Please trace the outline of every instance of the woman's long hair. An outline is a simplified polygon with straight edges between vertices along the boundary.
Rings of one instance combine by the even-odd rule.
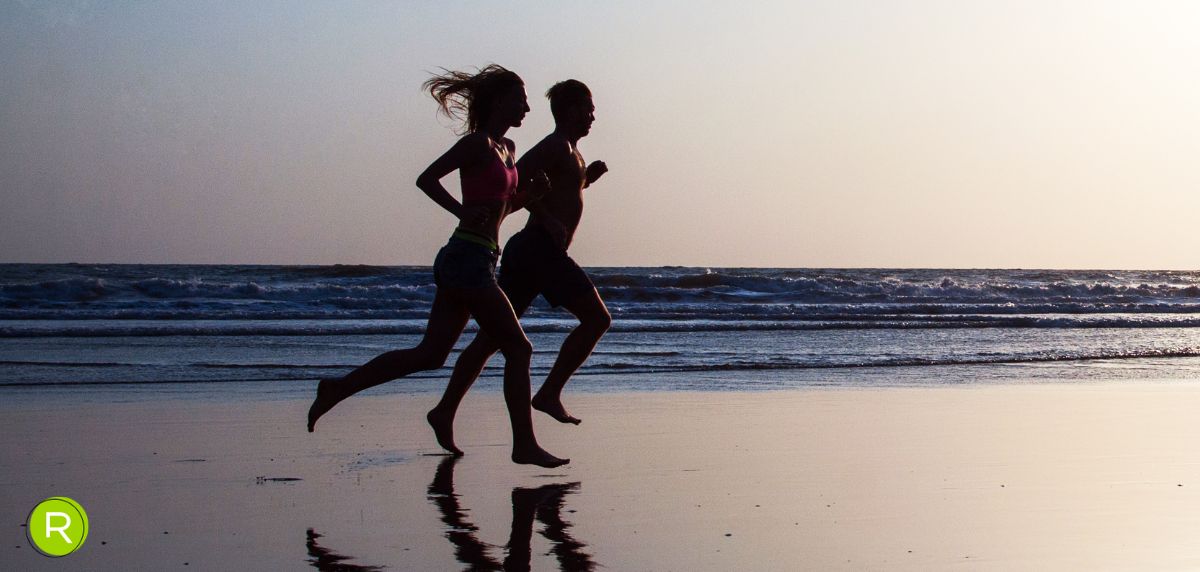
[[[494,103],[513,88],[525,85],[517,74],[499,65],[490,64],[473,74],[443,69],[443,74],[434,76],[422,84],[422,89],[427,90],[438,103],[441,111],[448,117],[464,121],[468,132],[474,132],[480,129],[487,120]]]

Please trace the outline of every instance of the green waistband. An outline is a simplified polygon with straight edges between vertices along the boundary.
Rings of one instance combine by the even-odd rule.
[[[488,237],[469,231],[460,228],[453,232],[452,237],[457,238],[483,246],[493,251],[499,251],[499,246],[497,241]]]

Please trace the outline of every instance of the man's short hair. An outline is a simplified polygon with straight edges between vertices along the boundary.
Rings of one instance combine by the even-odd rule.
[[[550,102],[552,114],[556,120],[567,110],[576,105],[581,104],[591,99],[591,93],[588,87],[578,80],[570,79],[555,84],[545,93]]]

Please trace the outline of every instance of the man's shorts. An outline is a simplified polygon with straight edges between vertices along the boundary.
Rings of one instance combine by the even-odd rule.
[[[595,289],[592,281],[584,271],[551,236],[546,230],[539,226],[527,226],[512,237],[506,244],[501,261],[498,283],[512,301],[531,301],[540,293],[553,307],[557,307]]]

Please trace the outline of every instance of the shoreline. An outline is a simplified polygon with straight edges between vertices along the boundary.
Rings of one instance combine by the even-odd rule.
[[[1017,374],[980,381],[960,381],[964,373],[956,370],[954,382],[934,381],[939,366],[919,366],[923,375],[906,377],[884,384],[875,379],[886,377],[887,369],[873,368],[842,370],[809,370],[802,373],[832,373],[833,381],[795,385],[756,384],[730,372],[695,372],[697,378],[703,377],[706,381],[687,384],[676,380],[688,377],[682,374],[650,376],[665,379],[662,384],[614,384],[610,381],[630,376],[624,374],[576,375],[564,392],[564,404],[575,398],[677,394],[727,396],[794,393],[959,390],[963,391],[1005,388],[1161,388],[1200,386],[1200,379],[1178,376],[1071,378],[1055,377],[1052,370],[1039,376]],[[220,382],[115,382],[75,384],[38,383],[0,385],[0,412],[129,404],[179,403],[312,403],[319,379],[290,381],[260,380]],[[350,401],[399,398],[430,399],[430,407],[442,393],[450,374],[448,369],[445,374],[403,379],[371,388],[353,396]],[[502,373],[484,372],[467,394],[502,398]],[[844,380],[857,373],[872,382],[857,384]],[[538,389],[541,379],[533,378],[533,390]],[[710,379],[725,379],[710,387]],[[962,366],[940,366],[958,370]],[[731,372],[741,375],[755,372]]]

